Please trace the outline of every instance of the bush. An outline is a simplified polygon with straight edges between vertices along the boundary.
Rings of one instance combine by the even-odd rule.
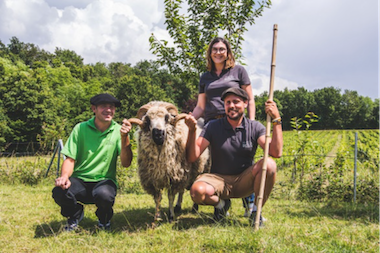
[[[35,185],[39,183],[44,177],[47,166],[44,158],[37,156],[34,161],[28,160],[24,160],[21,162],[18,161],[18,158],[14,158],[14,160],[9,162],[5,162],[5,166],[0,167],[0,181],[4,183],[15,184],[20,183],[28,185]]]
[[[310,179],[304,184],[303,189],[299,188],[298,193],[298,199],[303,200],[327,201],[346,202],[352,202],[354,198],[353,195],[354,190],[353,181],[346,181],[341,178],[337,178],[334,180],[328,180],[328,175],[324,178],[319,174],[313,174]],[[373,179],[362,179],[357,182],[356,193],[356,199],[357,203],[378,203],[379,199],[379,187],[377,182]]]
[[[145,192],[144,191],[141,186],[138,176],[136,161],[136,159],[134,159],[131,166],[127,168],[122,167],[118,165],[117,172],[117,180],[119,185],[119,189],[125,193],[143,194]]]

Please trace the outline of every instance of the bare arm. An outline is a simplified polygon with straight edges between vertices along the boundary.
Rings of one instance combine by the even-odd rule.
[[[195,119],[199,119],[203,114],[205,108],[206,102],[206,94],[204,93],[200,93],[198,96],[197,104],[192,113]]]
[[[127,119],[123,119],[123,121],[122,126],[120,130],[121,138],[121,151],[120,155],[121,163],[123,167],[129,167],[131,164],[133,156],[131,148],[129,136],[128,134],[132,127],[130,123]]]
[[[277,124],[273,126],[272,138],[269,139],[269,155],[273,157],[278,158],[282,156],[283,144],[283,139],[282,126],[281,124]],[[280,118],[280,114],[278,110],[277,106],[275,102],[271,100],[267,100],[265,104],[265,109],[266,113],[270,115],[272,119],[275,119]],[[258,140],[259,145],[264,149],[265,147],[265,136],[261,136]]]
[[[62,165],[61,172],[61,176],[59,177],[55,180],[55,186],[61,187],[63,189],[68,189],[71,185],[69,178],[72,174],[74,169],[75,160],[69,157],[67,157],[64,161]]]
[[[197,160],[207,147],[210,144],[207,140],[202,137],[198,137],[198,139],[196,139],[196,126],[197,122],[195,118],[191,115],[187,115],[185,119],[185,122],[189,129],[188,137],[186,145],[186,153],[188,162],[193,162]]]
[[[252,87],[249,83],[249,85],[243,85],[242,88],[243,89],[247,92],[249,98],[248,101],[248,105],[247,109],[248,113],[248,118],[254,120],[255,120],[255,114],[256,112],[255,107],[255,103],[254,96],[252,91]]]

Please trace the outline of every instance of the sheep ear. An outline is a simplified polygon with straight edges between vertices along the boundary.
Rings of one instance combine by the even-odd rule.
[[[137,118],[141,120],[142,118],[146,113],[151,106],[148,104],[141,106],[138,111],[137,114]]]

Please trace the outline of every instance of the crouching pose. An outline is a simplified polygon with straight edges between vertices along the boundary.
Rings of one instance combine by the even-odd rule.
[[[108,94],[100,94],[91,98],[91,107],[95,116],[88,121],[77,124],[74,128],[62,151],[67,158],[63,163],[60,176],[55,181],[55,187],[52,192],[54,200],[61,208],[61,214],[68,218],[65,230],[71,231],[77,228],[78,224],[83,218],[84,212],[84,208],[82,204],[87,204],[94,203],[97,207],[96,214],[99,220],[97,225],[101,229],[110,230],[110,221],[113,215],[113,207],[117,191],[116,170],[117,156],[120,155],[121,162],[122,166],[126,167],[130,166],[132,159],[132,153],[128,133],[131,128],[130,123],[125,119],[122,126],[113,121],[113,118],[116,108],[120,106],[120,101]]]
[[[214,219],[217,221],[221,220],[226,214],[231,204],[230,198],[244,198],[255,192],[256,199],[259,194],[261,179],[263,161],[262,159],[253,164],[255,154],[258,145],[264,149],[265,147],[265,137],[266,129],[260,122],[248,119],[244,115],[244,111],[247,106],[248,95],[242,88],[229,88],[223,92],[221,98],[224,102],[226,116],[208,123],[203,130],[200,136],[196,139],[195,133],[196,125],[196,120],[190,115],[186,117],[185,121],[189,128],[189,132],[187,144],[187,157],[188,161],[192,162],[196,160],[209,145],[211,148],[211,155],[212,163],[210,173],[203,174],[198,177],[191,187],[190,192],[192,198],[195,203],[203,205],[210,205],[214,206]],[[281,120],[279,111],[274,101],[268,100],[265,104],[265,111],[273,118],[273,132],[269,147],[269,155],[276,158],[281,157],[283,144]],[[267,175],[263,200],[263,206],[270,194],[275,182],[276,172],[276,164],[274,160],[269,158],[267,162]],[[251,215],[251,219],[254,220],[256,216],[255,211]],[[262,218],[260,215],[260,226],[262,223]]]

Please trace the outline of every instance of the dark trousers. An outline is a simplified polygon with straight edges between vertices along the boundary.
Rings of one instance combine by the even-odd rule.
[[[71,185],[68,189],[64,190],[60,187],[55,187],[52,191],[52,196],[55,201],[61,208],[61,214],[65,217],[75,219],[79,219],[83,210],[83,204],[95,204],[97,208],[96,214],[102,224],[106,224],[113,216],[113,207],[117,191],[116,185],[110,180],[104,180],[97,182],[85,182],[81,179],[70,177]]]

